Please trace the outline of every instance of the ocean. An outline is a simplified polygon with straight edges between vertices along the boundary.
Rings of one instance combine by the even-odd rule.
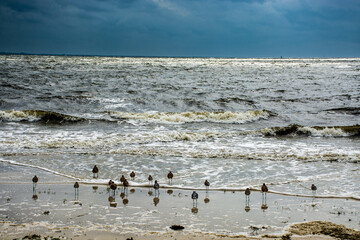
[[[171,170],[174,174],[172,186],[181,189],[205,189],[204,182],[208,178],[212,190],[242,190],[248,187],[259,188],[265,182],[271,191],[292,195],[312,195],[311,184],[318,186],[316,194],[320,196],[360,198],[360,59],[230,59],[208,58],[159,58],[68,56],[0,55],[0,162],[36,168],[86,183],[106,183],[111,179],[118,181],[121,175],[128,176],[132,170],[136,173],[136,178],[129,183],[135,186],[147,186],[149,173],[163,186],[169,185],[167,174]],[[93,178],[92,169],[95,164],[99,167],[99,178]]]

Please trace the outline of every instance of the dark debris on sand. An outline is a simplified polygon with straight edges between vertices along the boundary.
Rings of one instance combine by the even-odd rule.
[[[173,225],[169,228],[176,231],[178,230],[182,230],[185,228],[183,226],[179,225]]]
[[[289,232],[293,234],[300,235],[311,235],[309,234],[316,235],[327,235],[338,239],[347,240],[359,240],[360,238],[360,231],[357,231],[353,229],[348,228],[343,225],[335,224],[330,222],[320,221],[314,221],[312,222],[302,223],[296,224],[291,226]]]
[[[48,236],[46,237],[41,237],[40,235],[35,234],[31,235],[28,235],[20,239],[25,240],[58,240],[63,239],[65,238],[60,238]]]

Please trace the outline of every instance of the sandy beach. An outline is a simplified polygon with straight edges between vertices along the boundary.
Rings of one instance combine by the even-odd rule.
[[[156,194],[152,188],[140,187],[130,187],[124,190],[121,186],[114,192],[105,185],[93,185],[80,183],[79,194],[75,195],[74,180],[32,168],[1,163],[0,189],[1,193],[0,204],[0,239],[10,239],[36,236],[71,239],[132,239],[190,239],[305,239],[331,239],[335,237],[342,239],[356,239],[360,236],[359,227],[360,220],[359,211],[360,202],[355,200],[327,198],[284,196],[279,194],[268,193],[265,200],[260,192],[252,191],[248,205],[246,202],[244,192],[222,191],[198,191],[199,198],[196,203],[190,198],[192,190],[185,190],[162,188]],[[34,191],[31,179],[35,175],[39,176],[39,181]],[[184,230],[176,231],[169,228],[173,225],[183,226]]]

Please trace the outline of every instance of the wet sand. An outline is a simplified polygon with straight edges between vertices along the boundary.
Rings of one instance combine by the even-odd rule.
[[[347,239],[358,239],[360,222],[360,200],[287,196],[276,194],[268,193],[265,201],[260,192],[252,191],[248,205],[243,192],[221,191],[198,191],[199,197],[197,203],[190,198],[192,190],[166,189],[160,189],[159,195],[155,197],[155,192],[152,188],[140,187],[130,187],[125,190],[120,186],[115,193],[104,185],[80,184],[78,196],[73,187],[75,181],[37,169],[0,163],[0,239],[7,239],[21,238],[35,234],[44,237],[48,236],[72,239],[155,239],[251,239],[255,238],[268,239],[285,239],[291,235],[291,239],[334,239],[331,237],[351,236]],[[39,181],[34,192],[31,179],[35,175],[39,176]],[[178,232],[169,228],[173,225],[182,225],[184,229]],[[334,235],[340,231],[343,235]]]

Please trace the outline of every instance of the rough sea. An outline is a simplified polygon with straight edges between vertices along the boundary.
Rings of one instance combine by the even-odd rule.
[[[128,176],[131,171],[136,172],[136,178],[129,184],[141,186],[149,184],[147,178],[150,173],[162,185],[168,185],[167,172],[174,172],[173,187],[196,189],[204,189],[204,180],[209,179],[211,189],[241,190],[248,187],[259,188],[263,183],[267,183],[269,190],[292,195],[311,195],[310,185],[315,184],[318,188],[316,195],[360,198],[360,59],[228,59],[206,58],[154,58],[11,55],[0,55],[0,162],[37,168],[83,182],[96,183],[106,183],[111,179],[118,181],[121,175]],[[99,178],[93,179],[92,169],[95,164],[99,167]]]

